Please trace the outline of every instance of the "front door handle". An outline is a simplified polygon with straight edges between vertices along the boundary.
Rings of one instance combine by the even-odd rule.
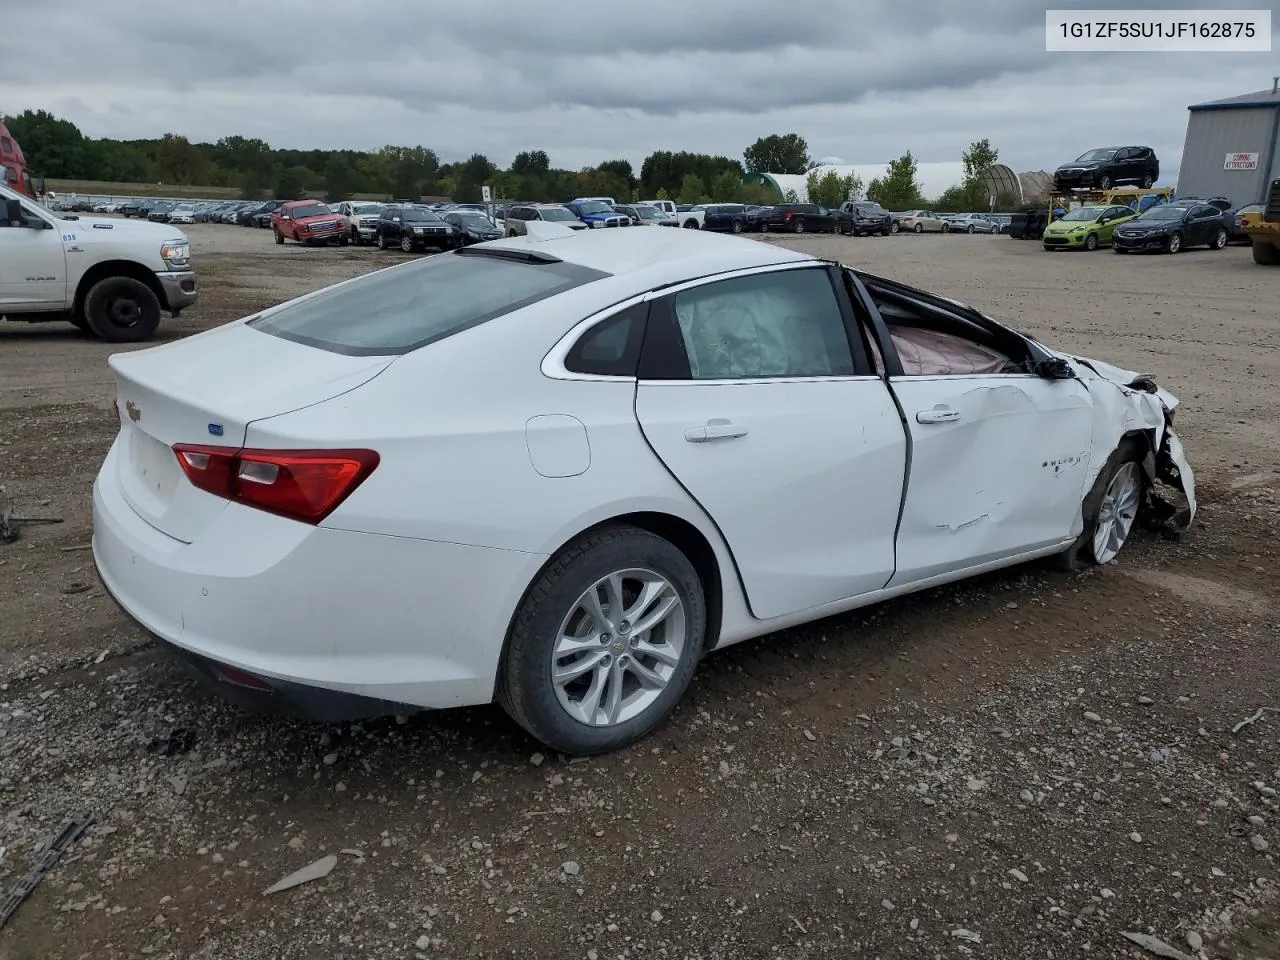
[[[730,420],[722,418],[714,418],[709,420],[703,425],[686,429],[684,433],[686,441],[697,443],[716,440],[738,438],[746,435],[748,431],[746,427],[735,425]]]
[[[917,412],[916,417],[917,422],[923,424],[934,424],[958,421],[961,417],[960,412],[950,407],[943,405],[937,405],[933,409]]]

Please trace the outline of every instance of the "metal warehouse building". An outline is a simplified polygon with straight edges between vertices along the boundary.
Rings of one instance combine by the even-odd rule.
[[[1178,195],[1205,198],[1223,196],[1240,205],[1264,201],[1269,182],[1280,175],[1280,78],[1276,78],[1271,89],[1191,106],[1177,189]]]

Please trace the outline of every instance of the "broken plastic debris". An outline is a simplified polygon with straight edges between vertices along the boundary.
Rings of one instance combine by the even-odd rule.
[[[310,882],[324,878],[333,870],[337,863],[338,859],[336,855],[328,855],[302,868],[279,881],[264,891],[264,895],[280,892]]]
[[[1186,953],[1171,946],[1158,938],[1144,933],[1128,932],[1122,932],[1122,936],[1151,953],[1167,960],[1197,960]]]

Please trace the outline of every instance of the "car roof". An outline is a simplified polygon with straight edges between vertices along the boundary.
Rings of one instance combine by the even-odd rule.
[[[491,247],[535,251],[619,277],[633,273],[640,287],[679,282],[726,271],[795,262],[819,261],[811,256],[753,240],[710,232],[678,230],[627,230],[580,231],[573,235],[547,240],[519,237],[491,242]]]

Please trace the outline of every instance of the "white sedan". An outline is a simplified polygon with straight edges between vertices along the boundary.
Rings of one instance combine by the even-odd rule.
[[[499,701],[534,737],[565,753],[590,754],[619,748],[647,734],[673,710],[706,651],[923,588],[1053,554],[1070,567],[1113,560],[1139,519],[1185,531],[1196,512],[1192,474],[1170,425],[1176,400],[1144,376],[1058,353],[959,303],[789,250],[740,238],[680,230],[570,231],[553,224],[531,224],[530,236],[484,243],[347,281],[176,343],[113,356],[121,429],[94,484],[94,556],[102,581],[123,610],[231,698],[290,707],[330,720]]]

